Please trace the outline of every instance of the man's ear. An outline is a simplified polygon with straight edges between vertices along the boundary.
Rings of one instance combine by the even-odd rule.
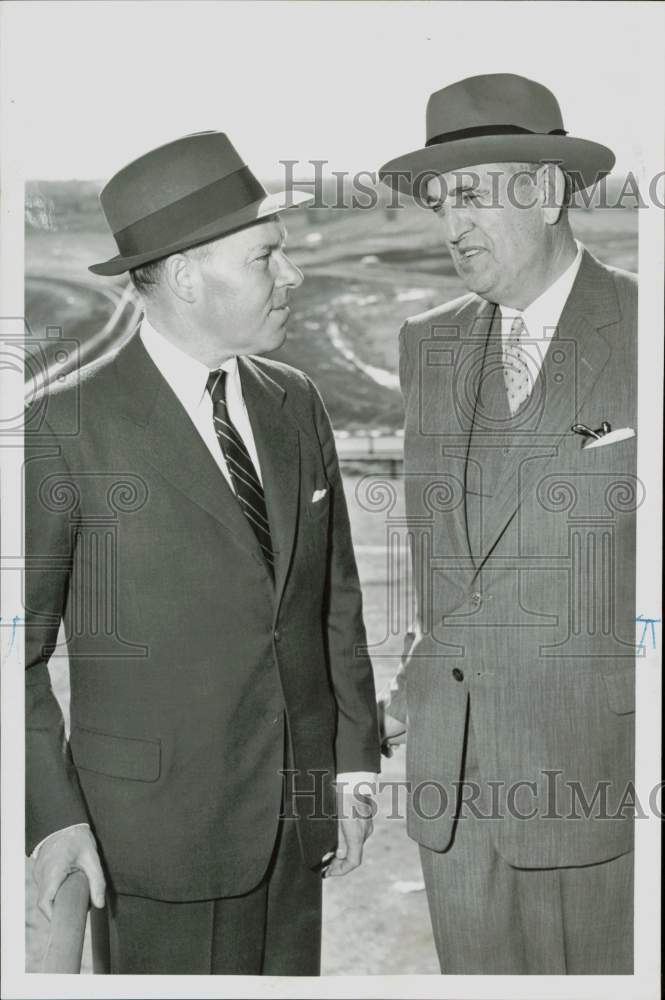
[[[547,225],[555,225],[559,220],[565,206],[566,188],[566,180],[562,169],[557,164],[547,163],[540,166],[535,176],[536,183],[539,193],[540,201],[544,220]]]
[[[170,256],[166,262],[165,279],[168,286],[173,295],[182,301],[190,303],[195,300],[196,278],[194,272],[195,260],[187,254],[177,253]]]

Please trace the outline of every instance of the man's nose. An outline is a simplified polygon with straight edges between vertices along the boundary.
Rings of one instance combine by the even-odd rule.
[[[463,207],[451,207],[447,213],[444,220],[444,224],[447,240],[451,243],[458,243],[473,227],[473,223],[467,210]]]
[[[302,272],[283,251],[279,255],[278,273],[274,282],[281,287],[286,287],[297,288],[303,283],[304,277]]]

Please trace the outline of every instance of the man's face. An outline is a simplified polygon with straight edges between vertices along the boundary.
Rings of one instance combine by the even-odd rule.
[[[219,357],[224,356],[267,353],[280,347],[286,337],[286,326],[289,315],[288,301],[290,292],[302,283],[303,275],[285,254],[286,230],[276,217],[246,228],[211,243],[196,261],[196,324],[213,352],[219,347]]]
[[[428,182],[426,199],[443,223],[445,241],[458,274],[468,289],[493,302],[521,308],[528,303],[529,276],[535,272],[547,251],[546,224],[544,220],[537,185],[527,175],[523,166],[512,164],[485,164],[443,174]]]

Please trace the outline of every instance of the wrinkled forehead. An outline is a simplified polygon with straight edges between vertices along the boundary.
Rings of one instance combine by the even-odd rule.
[[[464,192],[490,190],[496,190],[503,180],[515,172],[516,167],[515,163],[489,163],[474,165],[445,172],[437,175],[428,180],[425,189],[427,202],[440,203],[450,199],[454,199]]]
[[[286,228],[278,214],[255,222],[229,237],[230,240],[235,235],[238,239],[238,244],[245,248],[256,245],[280,245],[286,241]]]
[[[242,257],[256,248],[272,249],[285,245],[287,233],[284,223],[277,214],[257,221],[236,231],[222,237],[214,242],[214,248],[217,255],[222,255],[226,257]]]

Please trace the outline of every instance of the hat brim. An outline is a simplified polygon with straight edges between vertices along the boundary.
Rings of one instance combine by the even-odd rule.
[[[379,171],[379,178],[389,186],[417,200],[425,197],[427,180],[439,174],[485,164],[508,162],[555,162],[571,176],[575,190],[587,188],[611,172],[616,158],[610,149],[593,141],[567,136],[532,134],[511,134],[460,139],[433,145],[400,156],[386,163]]]
[[[118,255],[104,262],[89,266],[88,270],[97,275],[114,276],[163,258],[177,252],[215,239],[247,226],[261,219],[304,204],[313,200],[314,195],[295,190],[287,192],[283,191],[269,195],[233,213],[225,215],[190,233],[170,245],[132,256]]]

